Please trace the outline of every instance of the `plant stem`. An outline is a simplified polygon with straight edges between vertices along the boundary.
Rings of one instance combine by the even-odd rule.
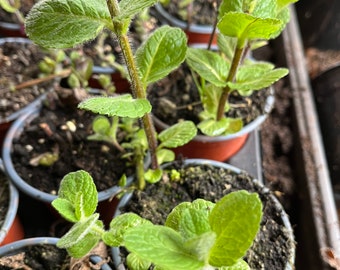
[[[233,82],[236,75],[237,69],[242,58],[244,47],[236,47],[234,55],[229,72],[226,82]],[[219,100],[218,108],[216,117],[217,121],[221,120],[223,118],[225,110],[225,105],[229,97],[231,90],[229,86],[227,85],[223,90],[222,94]]]
[[[116,33],[125,60],[132,85],[132,94],[134,98],[146,99],[146,92],[140,79],[138,72],[138,70],[128,37],[125,33]],[[152,169],[158,168],[158,164],[156,154],[157,143],[156,134],[151,115],[149,113],[143,116],[142,121],[147,138],[150,152],[151,156],[151,165]],[[117,0],[107,0],[107,4],[112,17],[119,15],[119,6]]]

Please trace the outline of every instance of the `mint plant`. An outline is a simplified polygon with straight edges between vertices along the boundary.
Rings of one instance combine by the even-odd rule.
[[[211,202],[200,199],[190,202],[184,202],[175,207],[168,216],[164,225],[155,225],[133,213],[126,213],[116,217],[111,221],[109,230],[105,230],[103,223],[99,219],[99,214],[94,212],[98,202],[96,188],[90,175],[84,171],[78,171],[67,174],[62,180],[58,194],[58,198],[52,202],[53,207],[66,219],[74,224],[70,230],[56,243],[59,248],[65,248],[72,257],[80,258],[86,255],[101,239],[107,245],[115,247],[126,247],[129,252],[127,263],[130,270],[137,269],[148,269],[153,264],[158,269],[198,270],[203,269],[250,269],[246,262],[242,259],[252,244],[260,227],[262,215],[262,203],[257,193],[250,193],[244,190],[233,192],[225,196],[215,204]]]
[[[197,127],[205,134],[211,136],[225,135],[239,131],[243,125],[241,119],[234,119],[225,117],[225,113],[231,108],[228,100],[232,92],[236,91],[242,96],[249,96],[253,91],[257,91],[268,87],[289,73],[286,68],[274,68],[273,64],[266,62],[261,62],[249,59],[245,59],[246,52],[260,41],[267,41],[276,37],[281,33],[289,19],[289,14],[288,5],[298,0],[245,0],[237,1],[223,0],[219,6],[218,13],[217,28],[219,32],[218,41],[218,50],[213,51],[208,49],[188,48],[187,53],[186,62],[193,71],[199,75],[199,77],[196,82],[204,109],[200,116],[201,121]]]
[[[118,39],[128,71],[132,93],[127,95],[111,97],[93,97],[80,103],[79,108],[111,117],[121,117],[140,118],[145,132],[151,157],[151,169],[155,172],[160,171],[156,153],[158,142],[151,115],[151,105],[147,97],[146,90],[148,85],[163,78],[182,63],[185,59],[187,38],[182,30],[165,26],[158,28],[134,53],[128,39],[128,31],[132,20],[136,15],[157,2],[157,0],[143,0],[139,1],[129,0],[75,0],[71,1],[63,0],[46,0],[37,3],[31,10],[26,19],[26,31],[30,39],[41,46],[49,48],[69,48],[93,39],[104,29],[111,31]],[[196,133],[196,129],[190,129],[193,138]],[[184,144],[188,140],[180,142]]]

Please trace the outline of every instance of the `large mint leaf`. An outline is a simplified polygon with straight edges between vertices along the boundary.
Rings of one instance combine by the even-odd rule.
[[[132,213],[124,213],[114,218],[111,222],[109,231],[105,232],[102,237],[103,241],[108,245],[110,246],[117,247],[124,245],[123,238],[126,231],[130,228],[134,227],[139,226],[142,224],[151,224],[151,222],[147,220],[142,218],[136,214]]]
[[[133,0],[122,0],[119,2],[120,12],[119,17],[122,18],[129,18],[134,16],[144,10],[144,9],[149,7],[155,4],[159,0],[137,0],[139,1]]]
[[[142,259],[150,261],[160,267],[165,269],[188,270],[195,270],[200,269],[204,266],[204,261],[200,261],[194,256],[183,249],[184,242],[179,233],[170,228],[156,225],[142,225],[140,226],[129,229],[124,236],[124,242],[127,249]]]
[[[208,232],[212,229],[210,229],[209,218],[209,211],[205,209],[198,209],[190,208],[184,210],[181,216],[178,229],[182,236],[186,239],[195,238],[195,237]]]
[[[128,94],[119,96],[111,97],[93,97],[83,101],[78,105],[78,108],[91,111],[103,115],[114,116],[135,118],[139,118],[143,116],[151,111],[151,105],[147,99],[133,99],[131,95]]]
[[[246,252],[251,245],[259,229],[262,216],[262,203],[257,193],[250,193],[244,190],[233,192],[225,196],[219,201],[216,204],[209,217],[210,224],[213,231],[216,233],[217,237],[215,244],[211,250],[209,263],[214,266],[229,266],[234,264],[247,253]]]
[[[159,139],[161,143],[158,147],[177,148],[175,147],[181,146],[187,143],[191,140],[196,136],[197,131],[196,127],[194,123],[190,121],[182,121],[170,127],[163,131],[158,135],[158,139]]]
[[[199,76],[203,78],[209,82],[217,86],[222,87],[226,86],[226,80],[230,66],[218,53],[202,49],[196,48],[188,48],[187,52],[186,61],[190,68],[199,74]]]
[[[243,41],[247,40],[264,39],[270,39],[274,33],[276,33],[281,27],[282,23],[280,20],[274,19],[265,18],[265,19],[252,16],[252,15],[234,12],[229,13],[225,14],[218,24],[218,28],[222,34],[233,37],[236,37]]]
[[[145,89],[148,84],[160,80],[166,76],[183,62],[185,58],[187,46],[187,39],[185,33],[180,29],[167,26],[164,26],[159,28],[149,37],[147,41],[138,48],[136,52],[136,58],[140,73],[140,76]]]
[[[216,235],[214,232],[208,231],[208,232],[201,234],[198,236],[193,237],[187,240],[184,245],[184,248],[196,256],[199,260],[204,261],[208,261],[208,259],[211,247],[214,245],[216,239]]]
[[[92,39],[94,39],[103,28],[110,25],[111,21],[110,15],[105,0],[74,0],[70,1],[66,0],[48,0],[44,1],[40,1],[35,5],[33,7],[26,18],[26,32],[31,40],[44,47],[57,48],[68,48]]]
[[[61,181],[57,199],[52,202],[53,207],[64,217],[68,220],[72,222],[76,222],[88,217],[94,213],[96,209],[98,201],[98,197],[96,187],[94,183],[90,174],[83,170],[79,170],[79,171],[68,173]]]

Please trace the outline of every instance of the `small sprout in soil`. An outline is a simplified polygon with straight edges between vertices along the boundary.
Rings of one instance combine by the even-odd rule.
[[[248,192],[244,190],[233,192],[225,196],[215,204],[202,199],[198,199],[192,202],[184,202],[175,207],[168,216],[164,225],[155,225],[133,213],[126,213],[116,217],[111,221],[109,230],[105,230],[103,222],[99,220],[99,214],[95,212],[98,202],[98,195],[92,178],[86,171],[78,171],[67,174],[62,180],[58,194],[58,198],[52,202],[53,207],[66,219],[74,224],[70,230],[56,243],[59,248],[65,248],[72,257],[79,258],[84,256],[102,240],[105,244],[115,247],[125,247],[129,252],[127,263],[129,269],[142,269],[138,266],[143,265],[143,269],[148,269],[152,264],[162,269],[196,270],[203,269],[250,269],[247,263],[242,259],[252,244],[260,227],[262,215],[262,203],[257,194]]]

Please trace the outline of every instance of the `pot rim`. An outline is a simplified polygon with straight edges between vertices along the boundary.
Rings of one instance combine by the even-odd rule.
[[[192,32],[200,33],[204,34],[208,34],[210,35],[213,29],[214,28],[210,25],[206,25],[190,24],[178,19],[171,15],[167,12],[166,11],[160,3],[156,3],[155,6],[156,11],[158,12],[161,18],[159,18],[165,20],[168,22],[172,22],[172,25],[178,27],[182,29],[188,30]]]
[[[12,225],[17,214],[18,207],[19,203],[19,194],[17,190],[13,184],[7,179],[8,180],[7,182],[9,186],[9,200],[8,209],[3,223],[0,230],[0,244],[1,244],[7,235]],[[4,177],[6,177],[5,174],[2,159],[0,159],[0,173],[4,173]]]
[[[50,203],[57,198],[57,195],[53,195],[49,193],[44,192],[30,185],[23,179],[19,176],[14,167],[11,157],[11,150],[13,143],[13,139],[19,136],[23,131],[25,126],[36,117],[39,115],[40,110],[42,106],[41,102],[35,104],[35,106],[30,106],[26,113],[19,117],[11,126],[6,135],[4,140],[2,152],[2,156],[5,172],[9,178],[19,190],[26,194],[30,196],[46,203]],[[100,202],[106,200],[110,198],[121,190],[121,187],[117,186],[113,186],[105,190],[98,192],[98,201]],[[133,176],[127,178],[127,182],[129,183],[133,181]]]

